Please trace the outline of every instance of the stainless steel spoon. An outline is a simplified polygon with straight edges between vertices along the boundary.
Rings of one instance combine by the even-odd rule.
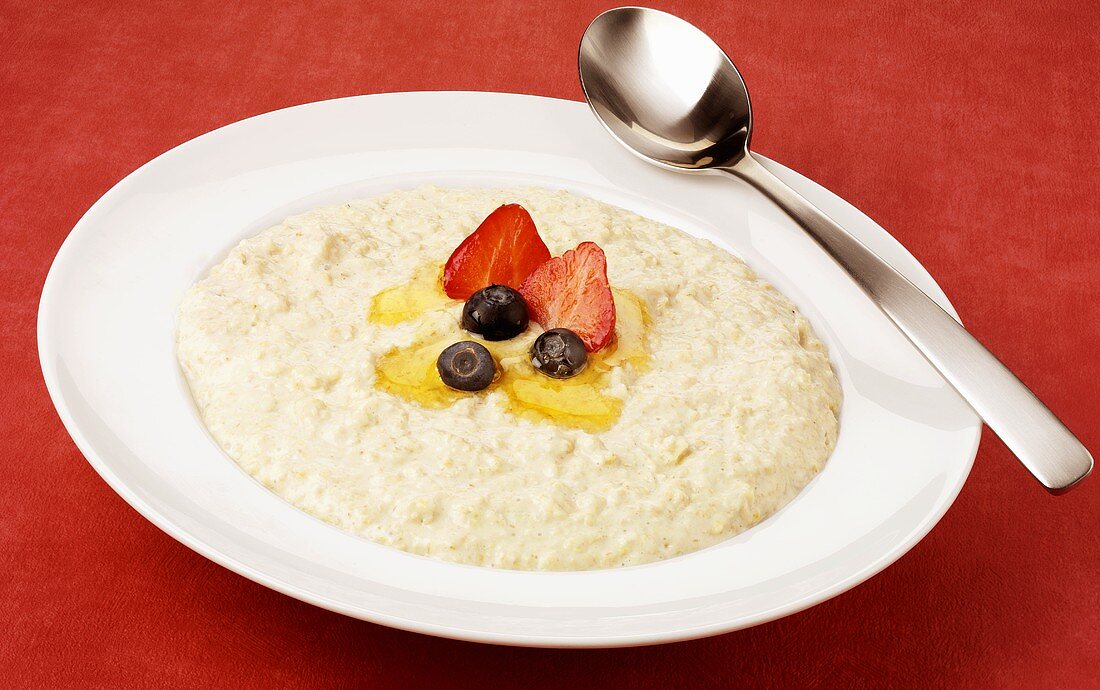
[[[1092,456],[1058,418],[1008,369],[935,302],[851,234],[764,168],[748,151],[752,122],[749,95],[739,72],[721,48],[696,27],[672,15],[646,8],[624,7],[603,12],[588,27],[579,46],[579,67],[582,86],[592,110],[615,138],[645,161],[680,172],[724,174],[742,179],[769,197],[798,223],[855,281],[951,384],[1048,490],[1060,494],[1091,472]]]

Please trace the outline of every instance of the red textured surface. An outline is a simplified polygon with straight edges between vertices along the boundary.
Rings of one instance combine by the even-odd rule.
[[[284,597],[210,563],[163,534],[123,503],[80,457],[52,410],[38,370],[34,327],[39,290],[55,251],[79,216],[114,183],[150,157],[212,128],[292,103],[370,92],[443,89],[498,90],[580,98],[575,72],[576,43],[586,23],[606,3],[440,2],[231,3],[207,0],[164,3],[0,2],[0,360],[3,456],[0,468],[0,675],[1,685],[266,686],[601,686],[850,685],[1098,687],[1100,670],[1100,476],[1062,498],[1047,497],[988,432],[970,479],[952,510],[928,537],[889,570],[834,600],[775,623],[715,638],[654,648],[576,652],[500,648],[435,639],[352,620]],[[693,2],[659,3],[709,30],[732,53],[754,92],[757,149],[809,175],[865,210],[898,237],[938,278],[972,330],[1007,361],[1095,451],[1100,445],[1100,298],[1100,136],[1100,10],[1093,0],[971,2],[954,0]]]

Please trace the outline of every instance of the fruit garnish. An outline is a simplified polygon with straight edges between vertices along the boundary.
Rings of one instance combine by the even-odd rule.
[[[602,249],[593,242],[583,242],[575,248],[545,262],[531,273],[519,289],[526,301],[531,318],[546,328],[567,328],[579,336],[588,352],[595,352],[611,342],[615,326],[615,302],[608,282],[606,257]]]
[[[490,352],[481,344],[471,341],[462,341],[445,348],[439,356],[436,365],[441,379],[448,387],[463,391],[479,391],[489,386],[497,376],[496,364]]]
[[[498,208],[483,220],[479,227],[456,248],[446,263],[443,276],[443,286],[447,295],[453,299],[466,299],[480,289],[497,284],[518,289],[531,272],[548,260],[551,256],[529,213],[519,204],[507,204]]]
[[[494,401],[502,403],[511,414],[534,421],[594,432],[608,429],[619,419],[623,402],[611,392],[620,367],[627,366],[626,375],[646,370],[649,359],[647,330],[651,322],[645,300],[627,290],[612,287],[616,310],[614,340],[599,352],[588,353],[585,368],[578,374],[566,379],[553,378],[534,367],[530,338],[521,337],[497,342],[480,341],[496,362],[488,389]],[[458,324],[452,321],[452,328],[440,329],[440,314],[452,315],[454,305],[442,293],[438,263],[433,263],[434,278],[428,281],[436,300],[421,313],[408,315],[411,320],[429,316],[407,344],[394,347],[377,358],[374,365],[375,386],[390,394],[428,409],[444,409],[471,397],[471,393],[452,388],[443,381],[438,365],[440,352],[463,338],[455,336]],[[475,400],[484,396],[474,394]]]
[[[528,310],[525,300],[516,290],[504,285],[492,285],[475,292],[464,304],[461,320],[462,329],[478,334],[490,341],[506,340],[514,337],[526,330],[529,322]]]
[[[532,366],[537,370],[555,379],[571,378],[584,370],[587,363],[587,354],[584,343],[574,332],[562,327],[544,332],[533,343],[530,351]]]

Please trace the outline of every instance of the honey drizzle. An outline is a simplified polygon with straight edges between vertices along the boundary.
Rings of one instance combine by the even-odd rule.
[[[531,366],[528,353],[530,337],[497,342],[483,341],[462,330],[456,321],[453,333],[440,338],[437,332],[416,336],[412,344],[392,349],[381,356],[376,363],[376,387],[429,408],[441,409],[471,395],[486,395],[498,390],[506,394],[508,411],[520,417],[591,431],[603,430],[613,425],[621,413],[622,400],[605,392],[614,370],[626,364],[642,370],[648,361],[645,338],[649,317],[642,299],[625,290],[613,289],[617,314],[616,335],[611,345],[589,356],[588,365],[582,373],[570,379],[556,380],[543,375]],[[432,265],[417,271],[408,283],[385,289],[373,298],[368,317],[371,323],[393,325],[421,317],[428,312],[453,308],[456,304],[443,293],[438,269]],[[436,360],[440,352],[452,343],[475,338],[488,348],[499,365],[500,377],[484,391],[473,393],[455,391],[443,384],[436,369]]]

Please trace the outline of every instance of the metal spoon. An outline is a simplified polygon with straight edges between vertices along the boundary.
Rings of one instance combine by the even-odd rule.
[[[600,14],[587,29],[580,44],[579,67],[582,86],[592,110],[615,138],[645,161],[680,172],[717,173],[740,178],[766,195],[795,220],[855,281],[951,384],[1048,490],[1060,494],[1091,472],[1092,456],[1058,418],[1004,365],[922,291],[816,207],[769,172],[749,153],[752,119],[748,92],[739,72],[719,46],[693,25],[661,11],[625,6]]]

